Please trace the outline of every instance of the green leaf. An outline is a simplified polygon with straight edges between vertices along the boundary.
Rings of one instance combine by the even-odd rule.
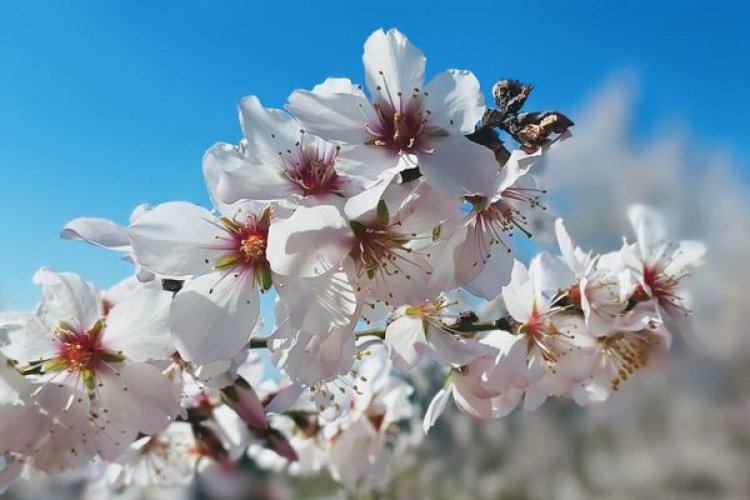
[[[390,219],[388,208],[384,200],[379,200],[377,207],[377,220],[379,224],[383,226],[387,225]]]

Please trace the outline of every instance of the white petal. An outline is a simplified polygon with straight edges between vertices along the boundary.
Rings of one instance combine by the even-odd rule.
[[[514,259],[513,253],[508,251],[505,246],[497,244],[490,248],[489,257],[484,255],[486,262],[483,266],[480,264],[476,265],[480,270],[474,279],[464,287],[469,291],[474,294],[489,300],[496,298],[502,292],[502,288],[510,282]],[[460,266],[460,260],[456,259],[457,266]],[[471,245],[472,242],[467,241],[465,245]],[[479,256],[475,254],[475,258]]]
[[[278,153],[291,148],[300,140],[302,125],[288,113],[280,109],[264,108],[256,96],[247,96],[240,101],[240,117],[243,131],[247,141],[247,154],[261,162],[274,160],[278,157]]]
[[[227,144],[216,144],[205,153],[204,164],[211,163],[211,168],[219,174],[216,192],[216,196],[223,204],[232,204],[240,200],[273,200],[284,199],[295,193],[289,180],[284,177],[280,167],[278,157],[273,158],[272,162],[249,159],[240,152],[234,146]]]
[[[519,261],[515,261],[512,271],[510,284],[503,288],[502,295],[507,309],[510,315],[518,321],[525,322],[530,318],[534,299],[534,289],[525,266]]]
[[[702,265],[704,257],[707,251],[706,245],[698,241],[681,241],[678,247],[674,252],[671,260],[665,269],[665,272],[673,276],[678,276],[684,272],[689,272]]]
[[[458,70],[448,70],[435,76],[427,86],[426,109],[430,109],[429,124],[458,135],[466,135],[474,132],[476,124],[483,116],[485,109],[485,98],[481,91],[479,82],[472,72]]]
[[[84,329],[91,327],[103,315],[101,295],[100,291],[74,273],[56,273],[42,267],[34,276],[32,281],[42,288],[43,300],[40,306],[39,314],[45,324],[49,327],[54,327],[60,321],[72,322]]]
[[[49,359],[55,356],[57,351],[52,334],[48,326],[42,324],[36,316],[30,315],[24,321],[22,325],[14,328],[7,333],[8,338],[7,343],[0,348],[3,354],[9,358],[24,364]]]
[[[176,351],[169,329],[169,314],[172,297],[171,293],[158,289],[153,288],[139,290],[126,299],[119,301],[109,313],[103,338],[105,348],[117,351],[121,351],[128,359],[139,362],[154,359],[167,359]]]
[[[259,299],[253,272],[234,273],[217,271],[191,279],[174,298],[170,314],[170,325],[178,351],[184,359],[200,364],[223,360],[230,360],[235,357],[247,342],[257,321],[259,314]]]
[[[466,195],[477,194],[487,195],[489,190],[494,187],[498,172],[498,164],[492,152],[487,148],[471,141],[462,136],[450,136],[432,138],[431,143],[434,148],[434,152],[422,152],[418,154],[420,170],[430,185],[450,195],[458,197]]]
[[[130,245],[126,230],[122,227],[107,219],[95,218],[77,218],[67,223],[63,229],[60,235],[62,239],[69,239],[82,240],[90,243],[94,245],[120,251],[129,251]]]
[[[107,409],[107,417],[147,434],[152,434],[163,430],[174,420],[179,410],[179,388],[164,374],[157,368],[146,363],[131,363],[126,361],[113,365],[117,372],[97,374],[98,389],[97,396],[103,407]]]
[[[444,389],[440,389],[435,395],[431,401],[426,411],[423,422],[423,430],[426,434],[435,423],[439,417],[444,411],[448,400],[450,397],[451,391]]]
[[[228,244],[227,235],[214,215],[205,208],[186,202],[170,202],[158,206],[136,219],[128,230],[137,261],[145,267],[159,274],[170,276],[184,276],[200,273],[210,268],[208,263],[214,262],[227,252]]]
[[[401,170],[408,168],[408,165],[400,163],[399,155],[392,152],[386,148],[365,144],[343,145],[336,160],[336,168],[351,175],[357,175],[373,181],[383,176],[391,176]],[[391,169],[396,169],[396,172],[390,173]]]
[[[411,96],[414,89],[423,89],[425,66],[425,55],[395,28],[385,32],[381,29],[372,33],[365,42],[363,59],[365,71],[366,83],[374,101],[392,104],[398,110],[401,97],[397,94],[401,93],[405,96]]]
[[[299,90],[290,94],[288,107],[304,125],[306,131],[328,140],[339,141],[350,144],[362,144],[374,138],[366,129],[365,124],[379,120],[369,101],[360,95],[341,93],[332,93],[320,94],[308,91]]]
[[[634,205],[629,208],[628,212],[628,216],[635,232],[642,259],[646,259],[666,240],[666,231],[663,218],[658,212],[651,208],[643,205]]]
[[[300,206],[289,219],[273,219],[269,231],[267,249],[266,253],[273,271],[283,276],[290,276],[304,278],[317,277],[339,268],[351,248],[352,233],[347,222],[336,207],[328,205],[322,205],[311,208]]]
[[[468,364],[475,359],[486,354],[486,346],[469,339],[463,339],[456,335],[430,328],[428,331],[427,340],[431,350],[431,356],[439,363],[445,366],[457,365],[463,366]]]
[[[415,318],[402,316],[388,324],[385,331],[385,338],[383,342],[395,367],[401,371],[408,371],[414,367],[421,357],[427,345],[422,318]]]
[[[377,207],[385,192],[392,184],[395,179],[396,172],[394,170],[391,175],[381,178],[367,189],[349,199],[344,206],[344,212],[347,218],[362,223],[367,224],[375,221],[377,217]]]
[[[275,288],[289,315],[289,320],[294,327],[310,331],[317,331],[329,328],[333,326],[343,326],[350,323],[358,306],[358,300],[355,288],[356,277],[351,259],[346,259],[347,266],[330,272],[317,278],[295,278],[278,277],[275,281]]]

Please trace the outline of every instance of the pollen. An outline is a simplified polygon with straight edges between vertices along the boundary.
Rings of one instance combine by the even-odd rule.
[[[241,241],[240,251],[245,261],[249,263],[254,263],[264,258],[265,256],[267,241],[264,236],[255,234],[256,235],[251,235]]]

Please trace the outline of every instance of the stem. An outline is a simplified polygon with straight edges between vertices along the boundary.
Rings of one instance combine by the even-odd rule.
[[[460,323],[456,325],[446,325],[452,332],[463,333],[468,333],[498,330],[508,330],[507,319],[502,319],[500,320],[494,320],[470,323]],[[374,328],[372,329],[362,330],[355,332],[355,336],[358,338],[366,336],[373,336],[381,338],[381,339],[385,337],[385,328]]]

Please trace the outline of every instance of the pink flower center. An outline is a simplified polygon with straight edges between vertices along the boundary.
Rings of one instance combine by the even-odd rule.
[[[343,186],[343,178],[339,176],[335,168],[335,162],[340,147],[336,145],[317,140],[307,140],[304,136],[295,151],[288,150],[282,154],[283,174],[292,182],[298,185],[303,196],[316,195],[340,192]]]
[[[72,372],[95,371],[101,363],[111,357],[111,353],[103,347],[101,340],[104,325],[100,319],[88,331],[76,328],[66,323],[62,323],[57,327],[56,336],[57,358],[52,362],[57,369],[65,369]]]
[[[416,88],[410,99],[404,103],[400,91],[397,96],[398,104],[394,103],[392,98],[389,102],[380,102],[373,104],[379,117],[376,123],[368,123],[364,126],[373,137],[369,144],[384,147],[394,154],[412,153],[429,150],[427,127],[429,111],[423,109],[423,99]]]

